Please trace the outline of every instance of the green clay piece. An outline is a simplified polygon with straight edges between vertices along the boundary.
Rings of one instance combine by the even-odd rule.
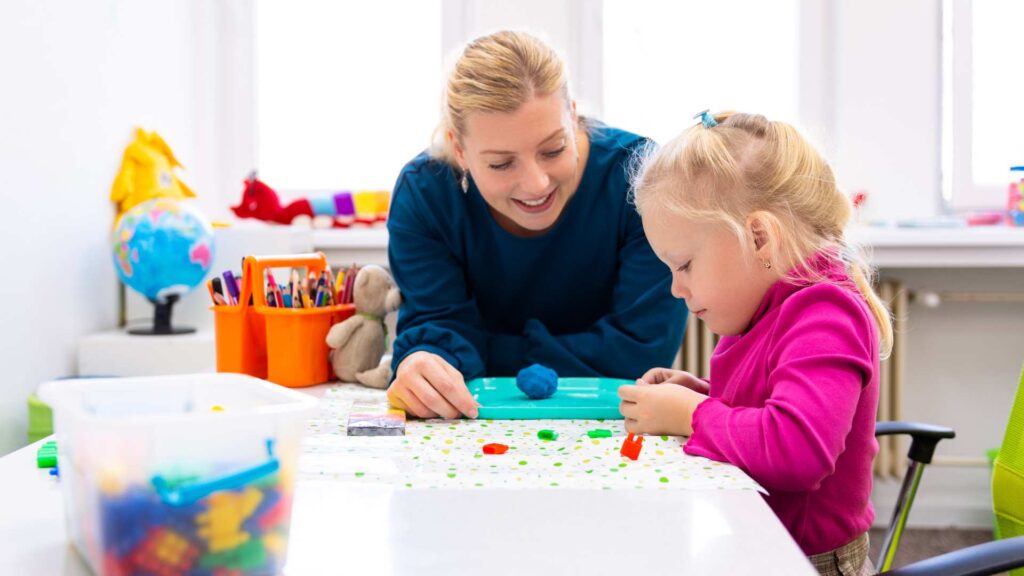
[[[56,441],[47,441],[37,450],[37,468],[54,468],[57,464],[57,445]]]
[[[543,429],[538,432],[538,438],[545,440],[556,440],[559,436],[557,432],[547,429]]]
[[[595,429],[588,431],[587,435],[591,438],[610,438],[612,435],[611,431],[606,429]]]

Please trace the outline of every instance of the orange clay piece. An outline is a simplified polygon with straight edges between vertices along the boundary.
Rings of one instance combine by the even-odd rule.
[[[631,433],[629,433],[620,450],[621,455],[635,461],[638,459],[642,447],[643,441],[643,436],[635,436]]]
[[[508,451],[508,446],[503,444],[497,443],[492,443],[490,444],[485,444],[482,448],[484,454],[494,455],[498,455],[503,454]]]

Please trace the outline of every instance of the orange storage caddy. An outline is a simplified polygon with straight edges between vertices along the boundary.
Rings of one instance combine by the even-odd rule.
[[[324,253],[251,257],[245,258],[239,304],[214,306],[217,371],[242,373],[265,379],[289,387],[306,387],[326,382],[332,379],[326,336],[332,325],[353,315],[356,309],[350,304],[305,308],[281,308],[267,306],[264,273],[269,268],[304,268],[319,275],[327,266]]]

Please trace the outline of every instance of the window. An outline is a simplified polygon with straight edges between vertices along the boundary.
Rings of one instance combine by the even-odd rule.
[[[799,121],[801,79],[800,30],[802,0],[782,0],[767,3],[753,0],[667,2],[656,0],[571,0],[555,4],[541,0],[496,3],[482,0],[390,0],[374,3],[333,2],[325,0],[269,0],[256,5],[256,107],[260,177],[286,195],[312,191],[391,187],[402,165],[427,146],[438,121],[447,54],[478,34],[508,27],[529,30],[564,51],[582,109],[615,126],[666,141],[693,122],[692,116],[703,109],[756,111],[775,118]]]
[[[1024,4],[1016,0],[986,0],[980,3],[961,0],[944,0],[943,10],[943,197],[951,209],[1003,207],[1006,201],[1006,187],[1011,178],[1009,166],[1024,164],[1024,146],[1020,130],[1024,125],[1024,109],[1019,105],[1024,89],[1024,75],[1019,72],[1024,55],[1018,31],[1024,22]]]
[[[352,3],[321,0],[274,0],[258,4],[256,19],[256,96],[259,177],[286,195],[315,190],[391,189],[402,165],[428,146],[440,113],[441,82],[443,78],[441,39],[441,0],[396,0]]]
[[[746,0],[707,0],[696,2],[668,2],[653,0],[612,0],[604,3],[603,27],[604,81],[604,121],[665,142],[696,121],[691,118],[703,109],[760,112],[773,119],[798,120],[799,90],[800,1],[796,0],[765,2]]]

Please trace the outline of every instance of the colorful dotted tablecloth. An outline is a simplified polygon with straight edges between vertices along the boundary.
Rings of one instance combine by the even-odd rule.
[[[327,389],[317,414],[309,423],[300,460],[300,480],[311,481],[386,483],[406,488],[537,488],[644,489],[739,489],[764,490],[741,470],[733,466],[685,454],[681,449],[684,437],[646,436],[639,459],[635,462],[618,454],[626,434],[620,420],[408,420],[405,436],[381,437],[347,436],[345,427],[348,411],[354,401],[384,401],[384,392],[344,383]],[[484,455],[482,447],[492,442],[508,445],[508,451],[500,455]],[[587,431],[609,429],[613,436],[606,438],[590,438]],[[547,441],[537,437],[540,430],[556,431],[557,439]]]

